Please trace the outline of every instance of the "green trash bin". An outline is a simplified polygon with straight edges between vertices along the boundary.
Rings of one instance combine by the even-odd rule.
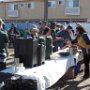
[[[50,59],[50,55],[51,55],[53,51],[53,46],[52,48],[53,43],[52,38],[51,36],[47,36],[46,39],[46,54],[45,59]]]

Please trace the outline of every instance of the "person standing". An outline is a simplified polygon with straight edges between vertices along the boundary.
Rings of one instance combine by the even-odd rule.
[[[39,29],[36,27],[32,27],[31,30],[31,38],[33,39],[37,39],[39,34],[37,33],[39,33]]]
[[[0,70],[4,69],[6,66],[4,62],[5,62],[6,54],[7,56],[6,49],[8,46],[8,37],[4,31],[2,31],[2,27],[3,23],[2,19],[0,19]]]
[[[66,30],[63,29],[57,32],[56,37],[57,42],[56,45],[56,47],[57,51],[59,46],[61,49],[62,49],[66,43],[66,41],[69,41],[67,40],[72,41],[70,34],[71,30],[72,30],[71,26],[68,26]]]
[[[43,35],[44,30],[47,26],[48,28],[48,25],[46,21],[40,21],[39,26],[39,35]]]
[[[7,35],[8,38],[8,32],[5,28],[5,23],[3,22],[1,30]],[[8,47],[6,47],[6,51],[5,49],[7,56],[8,58],[9,52],[8,51]]]
[[[15,25],[13,24],[11,24],[11,27],[9,31],[8,30],[9,41],[9,45],[12,46],[13,46],[14,42],[14,40],[20,36],[20,34]]]
[[[90,54],[90,41],[88,36],[86,32],[82,26],[78,26],[76,29],[77,41],[78,44],[82,50],[84,59],[83,58],[84,62],[84,65],[85,69],[84,70],[84,74],[83,78],[86,78],[84,79],[89,78],[89,68]]]
[[[51,33],[52,32],[50,28],[48,27],[46,27],[43,33],[43,34],[46,38],[46,49],[45,54],[46,52],[45,57],[46,61],[48,59],[50,59],[50,55],[52,54],[53,50],[53,39]]]

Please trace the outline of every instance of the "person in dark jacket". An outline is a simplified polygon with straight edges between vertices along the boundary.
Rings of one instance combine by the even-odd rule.
[[[19,31],[17,29],[14,25],[15,24],[11,24],[11,27],[9,31],[8,32],[9,40],[9,44],[12,45],[13,45],[15,39],[19,37],[20,35]]]
[[[2,29],[3,22],[1,18],[0,21],[0,70],[2,70],[6,68],[6,63],[5,62],[7,53],[6,52],[6,48],[8,48],[8,37],[4,31]]]
[[[84,60],[83,58],[84,61],[85,70],[84,68],[84,74],[83,78],[89,78],[89,68],[90,54],[90,41],[88,36],[86,32],[82,26],[79,26],[76,28],[77,40],[76,40],[79,46],[81,47],[83,54]]]

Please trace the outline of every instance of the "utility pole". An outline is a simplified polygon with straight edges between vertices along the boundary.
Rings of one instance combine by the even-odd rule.
[[[44,21],[48,21],[48,0],[44,0]]]

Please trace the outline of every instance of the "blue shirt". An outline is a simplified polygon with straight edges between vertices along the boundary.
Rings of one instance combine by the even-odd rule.
[[[69,39],[71,42],[71,38],[68,32],[64,30],[60,31],[58,31],[56,35],[58,37],[63,37],[65,39],[63,40]]]

